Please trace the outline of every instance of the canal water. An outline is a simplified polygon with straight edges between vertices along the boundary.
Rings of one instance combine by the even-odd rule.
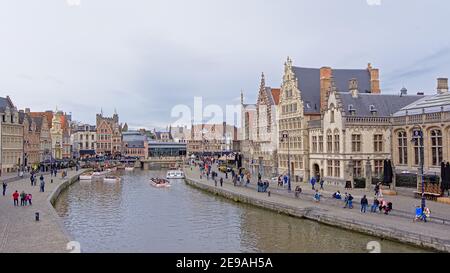
[[[307,220],[299,219],[264,210],[248,205],[235,203],[226,199],[205,193],[187,185],[182,181],[174,181],[170,189],[158,189],[151,186],[148,179],[155,176],[164,176],[165,172],[135,170],[131,172],[122,172],[122,181],[118,183],[92,182],[77,182],[62,193],[55,206],[67,229],[75,240],[80,242],[82,252],[136,252],[140,253],[205,252],[221,253],[226,252],[293,252],[297,253],[348,252],[367,252],[367,244],[372,241],[378,241],[381,245],[381,252],[420,252],[424,250],[393,242],[380,240],[376,238],[331,227]]]

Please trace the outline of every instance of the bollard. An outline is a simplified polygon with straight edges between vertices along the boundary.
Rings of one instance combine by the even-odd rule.
[[[269,190],[268,192],[268,197],[272,196],[271,195],[271,192]]]
[[[39,212],[36,212],[35,215],[35,221],[39,221],[40,220],[40,216]]]

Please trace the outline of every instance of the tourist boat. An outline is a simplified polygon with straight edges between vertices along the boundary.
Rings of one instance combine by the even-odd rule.
[[[130,166],[132,167],[128,166],[126,168],[125,166],[125,171],[133,171],[134,169],[134,167]]]
[[[171,170],[167,172],[166,178],[169,179],[184,179],[185,177],[184,172],[180,170]]]
[[[166,188],[171,187],[170,182],[168,180],[159,178],[151,178],[150,181],[151,181],[151,185],[158,188]]]
[[[89,172],[87,173],[81,174],[79,177],[80,181],[91,181],[93,177],[93,172]]]
[[[100,171],[93,172],[92,176],[95,177],[100,177],[105,176],[112,172],[112,170],[110,169],[106,169],[108,170]]]
[[[107,176],[102,180],[105,182],[113,183],[118,182],[122,181],[121,180],[121,178],[117,176]]]

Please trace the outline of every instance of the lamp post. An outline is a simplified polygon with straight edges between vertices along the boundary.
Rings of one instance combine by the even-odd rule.
[[[421,193],[421,206],[423,212],[426,206],[425,190],[424,177],[424,140],[422,127],[416,125],[413,129],[413,136],[412,141],[418,146],[419,154],[419,173],[422,186]]]
[[[286,141],[287,139],[288,151],[288,192],[291,192],[291,179],[290,164],[291,166],[290,159],[290,142],[289,135],[287,131],[285,131],[282,133],[282,137],[283,141]]]

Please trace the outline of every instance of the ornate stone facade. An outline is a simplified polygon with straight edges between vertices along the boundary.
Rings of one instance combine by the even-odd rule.
[[[15,172],[20,169],[23,165],[23,125],[19,121],[19,113],[16,106],[15,107],[9,96],[5,98],[0,98],[0,144],[1,160],[0,164],[1,166],[0,175]]]

